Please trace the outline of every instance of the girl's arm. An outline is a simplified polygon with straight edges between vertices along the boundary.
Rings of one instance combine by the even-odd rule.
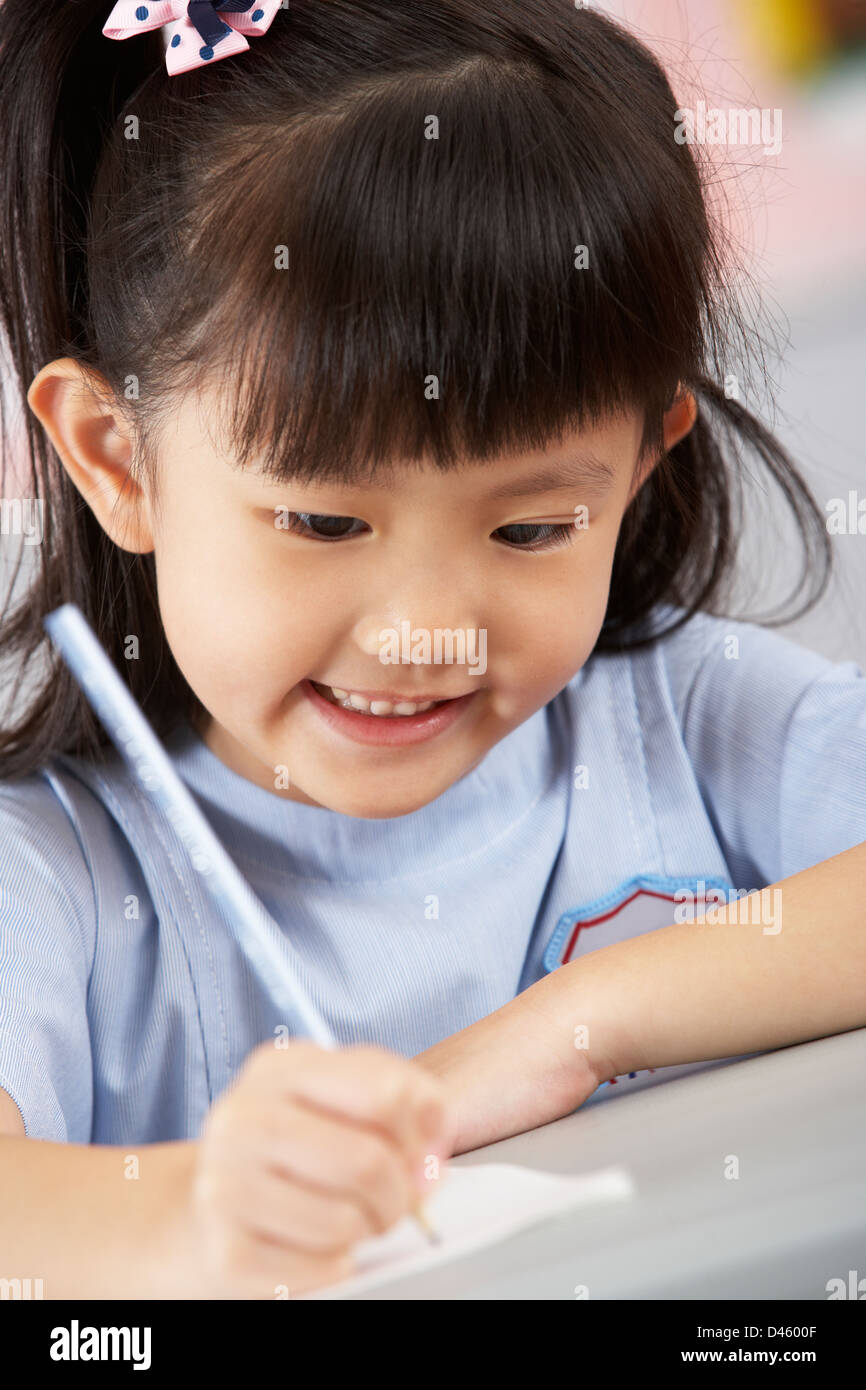
[[[675,924],[595,951],[557,969],[493,1014],[421,1054],[417,1060],[440,1076],[455,1094],[460,1118],[456,1153],[485,1144],[571,1113],[605,1080],[633,1071],[769,1050],[866,1025],[866,846],[865,842],[764,890],[765,919],[752,924],[753,898],[738,900],[691,923]]]
[[[197,1145],[191,1141],[138,1146],[131,1149],[50,1142],[4,1133],[0,1135],[0,1189],[6,1196],[0,1212],[0,1279],[42,1281],[42,1295],[45,1299],[179,1299],[201,1296],[177,1256],[186,1235],[184,1199],[191,1180]],[[139,1160],[140,1174],[136,1179],[124,1177],[130,1152]]]

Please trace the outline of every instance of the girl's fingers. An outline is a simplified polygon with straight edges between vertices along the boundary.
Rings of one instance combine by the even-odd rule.
[[[281,1245],[289,1251],[325,1257],[336,1257],[358,1242],[380,1233],[385,1229],[369,1203],[302,1184],[274,1170],[262,1169],[256,1173],[254,1181],[247,1183],[242,1194],[235,1196],[233,1210],[239,1223],[246,1226],[255,1234]],[[395,1221],[403,1214],[398,1208],[394,1214]]]
[[[228,1226],[210,1231],[208,1242],[208,1276],[222,1287],[216,1295],[221,1297],[276,1300],[331,1284],[350,1277],[355,1270],[351,1254],[345,1251],[335,1255],[320,1255],[305,1251],[294,1251],[253,1230],[238,1226]]]
[[[265,1090],[275,1090],[317,1110],[332,1113],[356,1124],[382,1130],[403,1150],[414,1155],[428,1152],[441,1135],[445,1125],[444,1097],[440,1083],[422,1068],[383,1049],[371,1045],[340,1050],[340,1066],[334,1066],[334,1053],[301,1041],[281,1051],[268,1044],[254,1052],[246,1065]]]
[[[232,1113],[232,1141],[221,1145],[220,1118],[215,1115],[210,1134],[219,1147],[211,1150],[211,1167],[238,1191],[254,1186],[266,1169],[288,1183],[294,1181],[310,1189],[317,1189],[326,1199],[352,1202],[360,1209],[367,1223],[363,1234],[369,1235],[388,1229],[410,1207],[417,1194],[413,1181],[413,1160],[384,1132],[350,1123],[294,1100],[281,1098],[280,1103],[264,1106],[259,1094],[245,1096],[243,1114]]]

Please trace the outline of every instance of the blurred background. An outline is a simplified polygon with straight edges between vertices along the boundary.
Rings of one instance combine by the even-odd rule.
[[[681,108],[752,108],[781,115],[781,146],[768,153],[758,145],[704,145],[701,152],[713,161],[712,196],[744,272],[741,294],[766,340],[772,395],[744,382],[740,399],[768,421],[791,451],[823,509],[840,498],[856,526],[832,538],[837,570],[831,588],[815,610],[780,630],[835,660],[854,659],[866,670],[866,458],[863,399],[866,394],[866,2],[862,0],[600,0],[597,6],[629,26],[663,61]],[[735,595],[735,615],[756,618],[771,612],[790,585],[792,552],[778,500],[763,490],[759,478],[752,482],[742,547],[742,577]],[[0,584],[4,593],[20,539],[0,534]],[[857,504],[862,503],[862,533],[856,529]],[[0,661],[0,691],[10,689]],[[23,495],[9,478],[7,495]],[[31,560],[35,547],[23,546],[25,560]]]
[[[827,594],[812,613],[778,630],[836,660],[855,658],[866,672],[866,199],[866,3],[862,0],[604,0],[596,6],[625,23],[662,61],[681,107],[780,111],[782,138],[780,153],[765,154],[760,146],[708,145],[701,148],[716,166],[716,200],[746,274],[742,295],[765,333],[771,324],[776,355],[767,355],[773,395],[741,393],[741,400],[771,424],[790,451],[823,509],[835,498],[862,503],[862,532],[832,535],[837,574]],[[754,490],[743,542],[743,577],[736,594],[746,617],[770,611],[791,580],[790,552],[779,507]]]

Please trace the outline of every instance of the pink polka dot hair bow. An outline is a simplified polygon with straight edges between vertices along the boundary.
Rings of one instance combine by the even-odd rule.
[[[117,0],[102,30],[107,38],[121,40],[158,27],[166,28],[166,65],[169,75],[175,75],[246,50],[250,47],[245,35],[262,36],[267,30],[282,5],[280,0],[206,0]],[[228,16],[228,24],[219,16]]]

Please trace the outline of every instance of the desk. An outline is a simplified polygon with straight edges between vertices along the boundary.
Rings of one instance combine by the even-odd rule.
[[[574,1286],[587,1285],[590,1299],[827,1299],[826,1282],[854,1270],[866,1279],[866,1028],[680,1075],[638,1092],[606,1088],[589,1105],[558,1121],[450,1160],[457,1166],[493,1161],[512,1162],[567,1175],[622,1163],[634,1177],[638,1193],[632,1201],[566,1216],[448,1265],[378,1287],[357,1300],[575,1300]],[[727,1155],[739,1158],[739,1178],[724,1177]]]

